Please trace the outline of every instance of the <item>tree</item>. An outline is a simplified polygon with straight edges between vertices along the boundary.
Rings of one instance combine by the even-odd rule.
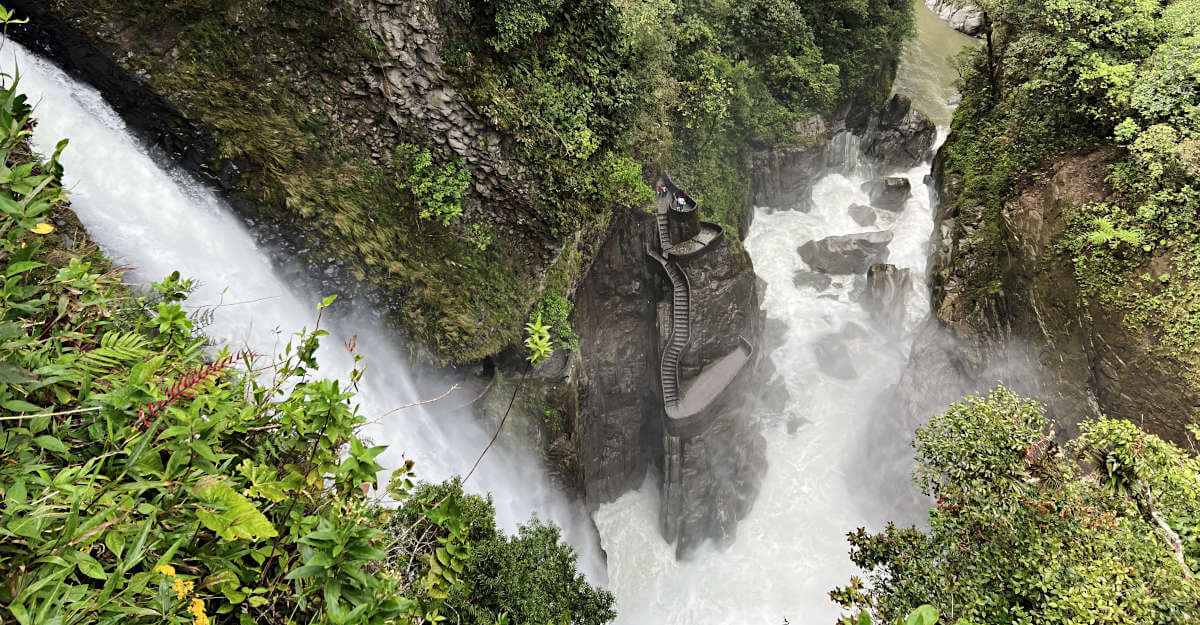
[[[830,594],[848,607],[870,608],[889,622],[928,602],[948,620],[963,619],[979,623],[1195,623],[1200,614],[1200,585],[1194,575],[1200,568],[1200,461],[1155,436],[1143,433],[1129,421],[1106,419],[1084,423],[1080,437],[1063,447],[1056,444],[1040,404],[1019,398],[1001,386],[986,399],[968,398],[918,431],[915,444],[918,466],[914,481],[936,501],[927,530],[891,526],[874,536],[861,529],[849,535],[852,561],[871,573],[867,582],[857,579]]]
[[[424,570],[423,562],[439,557],[438,548],[447,545],[446,536],[460,536],[470,549],[453,585],[448,585],[444,603],[467,625],[494,625],[504,618],[515,625],[568,622],[572,625],[600,625],[614,619],[612,593],[592,587],[576,568],[577,556],[572,547],[561,540],[559,529],[535,519],[519,528],[516,536],[507,536],[495,526],[492,499],[464,493],[458,479],[437,484],[424,483],[417,486],[389,521],[386,531],[394,540],[390,551],[398,569],[415,575]],[[452,528],[434,522],[440,515],[428,513],[435,509],[446,510],[457,522]]]

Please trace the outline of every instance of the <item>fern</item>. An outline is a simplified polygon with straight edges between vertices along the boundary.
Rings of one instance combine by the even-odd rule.
[[[127,365],[143,360],[152,353],[147,347],[148,343],[147,339],[139,333],[133,332],[108,331],[102,336],[99,347],[85,353],[82,360],[82,364],[88,371],[93,373]]]
[[[1101,245],[1106,244],[1114,248],[1121,242],[1134,246],[1141,244],[1145,237],[1144,233],[1139,229],[1124,229],[1115,227],[1111,221],[1104,217],[1098,217],[1093,220],[1093,225],[1096,229],[1086,235],[1090,243],[1094,245]]]

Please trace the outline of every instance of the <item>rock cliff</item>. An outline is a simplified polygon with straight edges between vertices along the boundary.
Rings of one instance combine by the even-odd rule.
[[[1112,192],[1106,181],[1114,151],[1098,150],[1061,156],[1027,182],[1004,206],[995,226],[989,227],[982,207],[960,198],[961,176],[945,172],[942,158],[935,160],[934,175],[940,197],[935,223],[930,271],[934,320],[922,330],[899,388],[901,402],[911,414],[926,415],[963,394],[984,392],[1000,380],[1022,393],[1046,402],[1060,436],[1073,436],[1081,419],[1102,413],[1136,420],[1151,432],[1179,442],[1185,441],[1184,425],[1193,419],[1200,395],[1184,374],[1186,364],[1156,352],[1151,337],[1127,328],[1119,315],[1082,295],[1073,273],[1070,254],[1062,249],[1071,209],[1104,199]]]
[[[810,211],[812,186],[818,175],[832,165],[864,156],[864,165],[877,171],[909,168],[931,157],[931,150],[936,133],[935,125],[923,114],[914,108],[910,98],[896,93],[882,106],[875,106],[868,102],[854,101],[846,103],[831,115],[828,123],[824,118],[814,117],[797,124],[797,140],[791,145],[756,153],[753,157],[753,203],[758,206],[787,210]]]
[[[986,27],[985,13],[980,7],[973,3],[960,0],[925,0],[925,5],[953,28],[968,35],[975,36],[982,35]]]

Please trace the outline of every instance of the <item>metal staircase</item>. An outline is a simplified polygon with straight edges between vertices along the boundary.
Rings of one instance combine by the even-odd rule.
[[[660,258],[661,263],[671,281],[673,289],[671,326],[667,344],[660,363],[660,374],[662,382],[664,403],[668,407],[676,407],[679,401],[679,361],[690,340],[690,286],[686,274],[674,263]]]
[[[668,257],[672,244],[670,238],[668,217],[666,212],[662,211],[656,211],[656,217],[658,236],[660,247],[664,258]]]

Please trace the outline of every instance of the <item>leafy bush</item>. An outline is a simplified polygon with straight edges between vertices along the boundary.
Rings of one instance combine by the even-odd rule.
[[[568,623],[574,625],[598,625],[613,619],[613,597],[609,592],[593,588],[575,570],[576,555],[570,547],[561,541],[558,529],[535,520],[519,528],[517,536],[506,536],[495,527],[492,500],[464,494],[459,480],[437,484],[420,484],[389,521],[385,532],[392,536],[402,537],[401,542],[417,542],[417,546],[396,557],[399,568],[419,565],[422,558],[435,557],[432,553],[450,531],[429,523],[427,510],[439,506],[458,509],[463,523],[458,530],[472,546],[460,572],[462,583],[451,591],[445,603],[467,625]]]
[[[531,319],[536,318],[544,321],[548,327],[552,327],[554,339],[559,348],[570,350],[578,350],[578,337],[569,323],[569,317],[574,305],[568,299],[555,292],[547,292],[538,302],[531,315]]]
[[[401,162],[402,171],[406,171],[407,175],[402,186],[412,193],[420,209],[420,218],[425,219],[439,219],[444,227],[461,215],[463,210],[461,202],[470,184],[471,174],[463,165],[460,158],[443,164],[439,167],[434,165],[432,155],[429,149],[407,144],[403,144],[396,149],[396,159]]]
[[[1082,425],[1082,435],[1062,449],[1056,444],[1041,406],[999,387],[986,399],[969,398],[917,431],[917,485],[936,502],[926,531],[893,527],[873,536],[861,529],[850,534],[851,560],[870,573],[868,585],[856,578],[830,595],[848,607],[871,609],[889,622],[927,602],[948,618],[983,623],[1189,623],[1195,620],[1200,583],[1194,575],[1200,568],[1200,460],[1123,420],[1102,419]]]

